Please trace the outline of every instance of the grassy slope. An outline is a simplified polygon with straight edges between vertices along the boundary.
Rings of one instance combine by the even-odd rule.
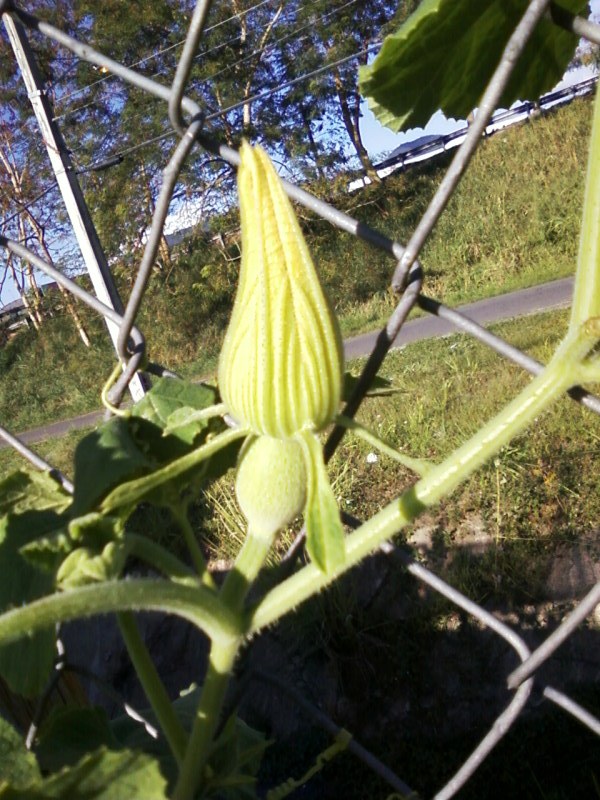
[[[452,303],[484,297],[569,274],[574,266],[591,104],[584,100],[539,120],[497,135],[483,143],[469,172],[423,252],[427,292]],[[203,241],[189,241],[179,248],[175,270],[154,276],[138,322],[147,334],[151,359],[191,376],[199,376],[214,368],[235,285],[239,251],[233,236],[225,254]],[[101,322],[88,316],[95,346],[86,351],[68,320],[59,316],[47,322],[42,336],[24,331],[0,352],[0,418],[13,432],[99,407],[99,390],[114,360]],[[386,319],[396,300],[387,287],[394,266],[389,257],[335,230],[321,220],[305,219],[308,240],[347,335],[370,329]],[[357,195],[336,194],[332,201],[364,222],[403,242],[408,238],[440,180],[444,169],[438,163],[389,178],[382,187],[371,187]],[[226,230],[237,225],[235,217],[224,222]]]

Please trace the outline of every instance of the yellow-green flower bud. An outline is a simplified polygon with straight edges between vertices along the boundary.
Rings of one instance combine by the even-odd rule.
[[[238,177],[242,238],[242,257],[238,287],[231,319],[225,338],[219,361],[219,387],[224,403],[238,423],[258,435],[287,439],[306,427],[318,430],[330,423],[338,410],[341,396],[343,365],[343,352],[338,324],[324,294],[293,209],[270,159],[262,148],[243,143]]]
[[[306,499],[307,480],[303,454],[301,447],[294,439],[279,439],[263,436],[251,441],[241,452],[236,475],[236,493],[239,505],[249,524],[250,529],[254,535],[270,538],[302,512]]]

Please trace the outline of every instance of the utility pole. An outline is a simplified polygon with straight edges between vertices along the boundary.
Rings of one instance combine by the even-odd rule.
[[[123,305],[110,271],[106,257],[93,222],[67,148],[59,128],[53,118],[53,111],[25,31],[21,23],[8,13],[3,13],[3,21],[19,66],[37,122],[83,258],[98,299],[123,315]],[[130,381],[129,388],[134,400],[139,400],[145,393],[143,378],[138,374]],[[118,334],[118,326],[110,320],[105,320],[116,350]]]

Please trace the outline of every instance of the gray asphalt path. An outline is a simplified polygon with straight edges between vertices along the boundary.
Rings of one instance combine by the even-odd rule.
[[[530,288],[513,292],[479,301],[462,306],[457,309],[465,316],[481,325],[537,313],[557,308],[568,306],[571,300],[573,285],[573,278],[566,278]],[[392,347],[398,348],[410,343],[428,338],[448,336],[456,332],[456,328],[447,321],[435,316],[427,316],[406,322]],[[350,359],[368,355],[374,346],[379,331],[375,331],[350,338],[344,341],[344,351],[346,359]]]
[[[527,289],[509,293],[462,306],[457,310],[481,325],[536,313],[566,306],[570,303],[573,286],[573,278],[567,278]],[[415,341],[429,338],[448,336],[457,331],[450,323],[435,316],[428,315],[406,323],[392,346],[398,348]],[[27,445],[47,439],[64,435],[68,432],[96,425],[103,417],[105,411],[97,411],[37,428],[18,434],[18,438]],[[368,355],[373,347],[379,331],[375,331],[348,339],[343,343],[346,360]],[[0,448],[8,446],[0,437]]]

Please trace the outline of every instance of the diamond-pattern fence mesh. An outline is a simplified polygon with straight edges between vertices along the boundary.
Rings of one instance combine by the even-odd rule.
[[[3,20],[23,41],[31,31],[44,35],[75,55],[168,104],[170,122],[179,140],[163,172],[163,181],[135,283],[124,307],[98,299],[20,242],[0,237],[4,250],[26,260],[114,325],[117,353],[124,369],[111,391],[110,401],[117,406],[142,363],[149,372],[168,374],[166,367],[145,363],[145,337],[136,322],[157,255],[162,231],[180,171],[199,146],[235,167],[239,164],[238,152],[214,139],[210,124],[212,117],[185,92],[190,69],[205,27],[211,4],[208,0],[199,0],[189,27],[188,35],[171,85],[161,84],[72,38],[56,26],[43,21],[8,3],[2,2]],[[487,87],[466,138],[454,156],[441,183],[407,244],[395,241],[289,182],[284,187],[290,198],[339,229],[387,253],[390,258],[391,287],[398,297],[397,305],[377,339],[344,412],[347,417],[356,414],[383,361],[413,307],[448,320],[458,331],[473,337],[534,376],[544,368],[540,363],[460,313],[427,295],[427,270],[418,262],[420,251],[464,174],[507,83],[516,60],[548,4],[542,0],[533,0],[513,33],[496,70]],[[540,667],[574,632],[600,603],[600,584],[595,585],[545,641],[532,652],[519,631],[513,629],[444,581],[404,550],[388,544],[381,549],[397,560],[420,582],[449,600],[453,605],[504,640],[514,650],[521,664],[506,677],[507,687],[514,691],[513,698],[454,776],[436,795],[437,800],[453,797],[520,716],[529,699]],[[575,718],[600,737],[600,720],[555,686],[538,685],[545,699]],[[400,778],[392,774],[373,756],[354,743],[350,749],[382,775],[401,794],[410,791]],[[0,435],[37,468],[54,469],[3,426]],[[600,413],[600,399],[579,386],[569,392],[571,398],[594,413]],[[574,32],[600,43],[600,27],[574,17],[569,23]],[[330,458],[342,437],[342,429],[335,428],[326,445],[326,455]],[[334,737],[340,731],[318,711],[309,709]],[[277,678],[262,676],[277,691]],[[69,479],[60,475],[64,487],[73,490]],[[310,704],[292,691],[300,706]]]

